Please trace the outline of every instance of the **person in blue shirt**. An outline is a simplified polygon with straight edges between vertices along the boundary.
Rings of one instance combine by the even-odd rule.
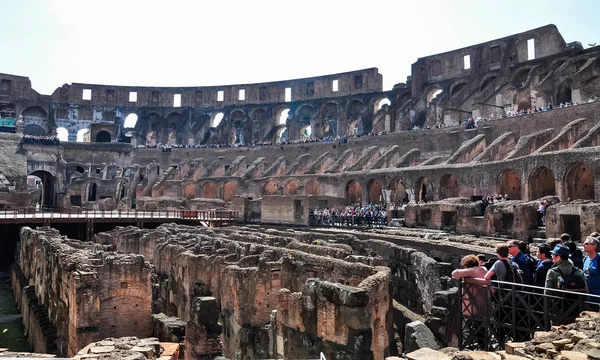
[[[531,274],[529,263],[526,257],[519,249],[519,242],[516,240],[511,240],[506,243],[509,249],[509,253],[512,257],[511,260],[517,264],[523,273],[522,277],[525,284],[531,284],[532,279]]]
[[[600,240],[592,236],[588,236],[583,243],[584,251],[587,255],[583,264],[583,270],[588,286],[589,294],[600,295],[600,271],[598,261],[598,252],[600,249]],[[600,303],[600,297],[590,297],[590,301]]]

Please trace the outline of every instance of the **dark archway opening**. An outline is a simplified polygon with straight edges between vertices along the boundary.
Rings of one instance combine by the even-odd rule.
[[[421,177],[417,183],[416,191],[417,195],[417,201],[421,201],[428,202],[434,200],[434,189],[432,184],[427,177]]]
[[[346,191],[347,203],[350,204],[362,203],[362,191],[361,186],[359,182],[355,180],[353,180],[348,183],[346,187]]]
[[[111,142],[111,136],[109,132],[105,131],[101,131],[97,133],[96,138],[96,142],[106,143],[107,142]]]
[[[31,175],[38,177],[42,181],[43,189],[43,201],[41,205],[44,207],[54,207],[54,176],[48,172],[44,170],[39,170],[31,173]]]
[[[505,170],[499,175],[497,184],[500,195],[507,195],[510,200],[521,200],[521,181],[520,177],[516,171],[512,169]]]
[[[440,187],[439,191],[440,193],[440,199],[452,198],[453,197],[458,197],[460,191],[457,178],[450,174],[445,174],[440,180]]]
[[[566,103],[571,102],[572,98],[572,92],[571,88],[570,81],[564,81],[564,82],[560,84],[557,91],[556,100],[556,104]]]
[[[42,136],[46,135],[46,131],[40,126],[35,124],[30,124],[24,127],[23,134],[26,135],[38,136]]]
[[[542,167],[535,169],[530,178],[529,183],[531,195],[531,200],[535,200],[547,196],[552,195],[556,195],[555,186],[555,181],[554,176],[551,170],[546,167]]]
[[[374,204],[380,204],[384,202],[382,190],[382,185],[380,181],[375,179],[371,179],[368,184],[368,202]]]
[[[391,184],[390,188],[391,192],[391,197],[390,201],[397,204],[402,203],[408,203],[409,199],[409,196],[404,184],[401,179],[397,179]]]
[[[94,184],[93,182],[89,184],[88,195],[88,201],[96,201],[97,186],[95,182]]]
[[[569,167],[566,173],[564,182],[565,196],[565,200],[588,199],[594,199],[594,177],[589,167],[582,163],[575,163]]]

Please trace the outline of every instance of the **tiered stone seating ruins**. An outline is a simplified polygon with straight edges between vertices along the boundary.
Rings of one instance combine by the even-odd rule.
[[[553,312],[545,306],[546,322],[520,326],[520,332],[555,331],[517,342],[515,330],[509,337],[493,331],[493,315],[483,322],[486,330],[474,329],[461,304],[463,283],[450,276],[465,254],[496,256],[496,247],[511,239],[524,240],[534,247],[567,232],[578,244],[600,226],[600,47],[583,48],[578,42],[566,43],[554,25],[547,26],[441,54],[418,58],[408,79],[384,92],[378,68],[268,83],[168,88],[71,83],[61,86],[49,96],[35,92],[28,77],[0,73],[0,148],[0,226],[5,236],[0,245],[0,270],[7,273],[18,310],[12,315],[31,347],[24,350],[1,344],[0,357],[47,354],[82,359],[319,359],[387,359],[406,354],[409,359],[511,358],[515,356],[594,356],[597,317],[586,312],[575,324],[559,326]],[[358,222],[346,219],[356,207],[366,216]],[[533,41],[536,54],[528,54],[528,42]],[[532,305],[527,320],[541,308]],[[542,216],[540,202],[548,202]]]

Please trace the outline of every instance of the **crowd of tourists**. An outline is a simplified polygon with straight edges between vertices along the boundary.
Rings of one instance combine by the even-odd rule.
[[[28,135],[24,135],[23,138],[23,142],[24,144],[45,145],[60,145],[60,140],[55,136],[42,136]]]
[[[525,242],[512,240],[496,248],[496,259],[487,259],[485,255],[467,255],[461,259],[461,269],[453,270],[452,277],[456,279],[463,279],[463,316],[468,314],[468,321],[472,321],[492,313],[496,316],[503,317],[502,312],[494,312],[489,309],[497,308],[500,300],[495,292],[501,291],[502,287],[516,291],[520,289],[523,293],[534,294],[538,296],[550,296],[550,301],[568,299],[597,309],[597,305],[600,301],[600,270],[598,262],[600,247],[600,233],[594,232],[583,241],[583,252],[567,233],[556,239],[552,239],[538,247],[537,255],[531,254]],[[565,308],[552,308],[556,311],[562,311],[559,317],[572,320],[578,315],[577,311],[580,307],[570,305]],[[516,327],[510,318],[500,318],[496,321],[497,326]],[[531,297],[527,297],[531,307],[541,306],[542,302]],[[522,338],[514,340],[519,341],[527,340],[528,334],[521,334]],[[534,316],[531,314],[517,314],[518,318],[525,316]],[[532,285],[532,287],[526,287],[514,284]],[[509,302],[503,306],[516,305]],[[494,286],[493,280],[500,281]],[[517,311],[518,306],[514,306],[513,311]]]
[[[310,225],[319,226],[347,226],[370,227],[381,227],[387,225],[387,205],[377,204],[369,204],[363,205],[358,203],[349,205],[344,208],[338,208],[334,207],[311,209],[309,211],[309,221]]]
[[[592,103],[600,99],[596,96],[592,96],[586,102],[574,102],[570,101],[561,103],[557,106],[555,106],[548,104],[542,107],[532,107],[527,109],[515,110],[509,110],[505,111],[505,114],[501,115],[492,114],[487,116],[471,117],[467,119],[458,121],[458,123],[454,122],[447,124],[440,123],[435,125],[433,128],[438,128],[459,126],[463,126],[467,129],[473,129],[479,127],[479,123],[482,121],[491,121],[503,119],[550,111],[556,109],[561,109],[587,103]],[[417,125],[413,130],[421,130]],[[427,126],[426,129],[430,129],[433,127]]]
[[[200,144],[164,144],[160,143],[154,144],[141,144],[136,147],[141,148],[151,148],[162,149],[163,152],[170,152],[175,148],[226,148],[249,147],[253,147],[275,145],[302,144],[306,143],[337,142],[340,144],[346,144],[349,139],[374,136],[386,135],[389,132],[373,132],[366,135],[336,136],[337,137],[329,136],[322,137],[320,138],[310,137],[294,140],[278,140],[274,142],[269,142],[265,141],[252,144],[240,143],[232,144],[222,143]]]

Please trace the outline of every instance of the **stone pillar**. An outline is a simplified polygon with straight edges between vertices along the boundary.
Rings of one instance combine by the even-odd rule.
[[[15,133],[19,135],[23,135],[24,130],[25,126],[24,120],[22,115],[19,115],[18,119],[15,124]]]
[[[187,360],[198,359],[204,356],[211,355],[218,355],[222,353],[223,349],[220,337],[223,328],[218,324],[218,320],[220,312],[219,304],[214,297],[197,297],[193,299],[191,315],[191,320],[187,322],[186,326],[184,358]]]

